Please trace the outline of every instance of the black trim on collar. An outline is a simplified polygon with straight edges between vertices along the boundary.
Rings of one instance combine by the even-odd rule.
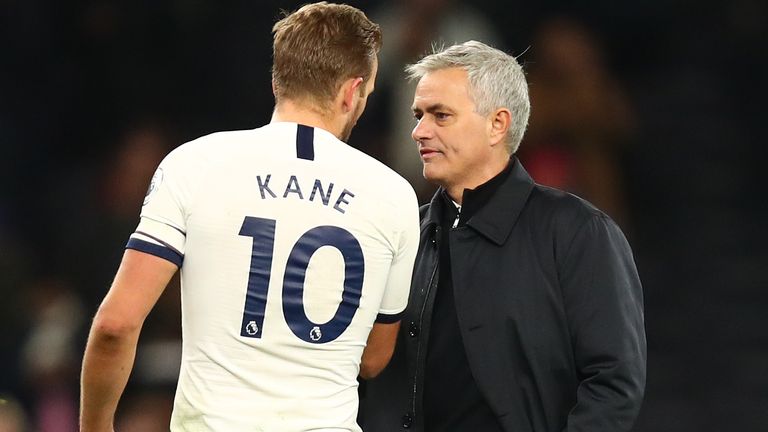
[[[310,160],[314,160],[314,128],[300,124],[298,124],[296,138],[296,143],[297,157],[301,159]]]

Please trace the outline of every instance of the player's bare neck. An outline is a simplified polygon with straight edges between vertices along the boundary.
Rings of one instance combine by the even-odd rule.
[[[271,118],[271,122],[292,122],[309,126],[323,129],[338,137],[342,131],[338,121],[332,114],[317,107],[306,104],[297,103],[290,100],[284,100],[277,104]]]

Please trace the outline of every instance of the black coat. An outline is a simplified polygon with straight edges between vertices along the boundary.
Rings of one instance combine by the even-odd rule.
[[[642,290],[630,248],[620,229],[609,217],[578,197],[535,183],[515,158],[511,173],[487,204],[478,210],[463,227],[452,229],[449,235],[454,295],[461,334],[473,377],[506,432],[619,432],[631,430],[644,395],[646,356]],[[411,294],[393,359],[387,369],[376,379],[363,384],[360,414],[364,432],[423,431],[422,394],[427,342],[432,327],[431,316],[437,282],[439,207],[441,199],[436,193],[430,204],[422,208],[421,241],[415,266]]]

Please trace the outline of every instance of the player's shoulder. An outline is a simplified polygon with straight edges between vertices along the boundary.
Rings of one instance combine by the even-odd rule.
[[[385,193],[391,191],[394,195],[399,197],[403,200],[416,202],[416,194],[411,183],[390,167],[378,160],[355,149],[352,149],[362,154],[367,162],[366,170],[361,174]]]
[[[201,136],[186,142],[178,146],[167,155],[164,163],[182,163],[186,164],[198,162],[199,163],[211,162],[227,154],[229,149],[240,144],[248,142],[250,138],[254,135],[255,130],[234,130],[232,131],[220,131]]]
[[[238,144],[248,142],[260,129],[251,129],[249,130],[243,130],[221,131],[211,133],[197,138],[180,145],[176,150],[183,152],[192,154],[199,153],[211,152],[222,149],[225,145]]]
[[[378,160],[356,149],[352,148],[352,150],[361,154],[367,165],[365,172],[372,176],[371,181],[372,181],[385,187],[413,190],[411,184],[402,176],[389,166]]]
[[[397,191],[401,193],[406,192],[415,194],[412,185],[402,176],[393,169],[379,160],[344,142],[337,140],[339,144],[338,148],[344,155],[343,163],[355,170],[362,180],[364,180],[374,187]]]

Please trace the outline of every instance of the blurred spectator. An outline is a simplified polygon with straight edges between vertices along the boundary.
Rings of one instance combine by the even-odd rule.
[[[99,200],[103,210],[118,222],[124,222],[136,223],[136,213],[140,209],[147,190],[147,179],[151,178],[160,161],[171,148],[165,133],[162,128],[151,124],[147,124],[128,130],[121,139],[120,146],[114,154],[114,158],[109,165],[101,185]]]
[[[19,289],[31,272],[30,263],[34,261],[29,255],[29,246],[23,239],[18,229],[7,221],[4,208],[0,205],[0,328],[4,329],[0,334],[0,389],[0,393],[8,391],[17,392],[20,388],[17,356],[19,347],[23,339],[22,327],[28,313],[22,303],[25,290]]]
[[[99,168],[78,169],[67,169],[65,180],[56,185],[58,191],[53,198],[60,220],[54,235],[58,239],[52,246],[58,248],[55,260],[72,279],[85,302],[88,315],[92,315],[98,303],[103,297],[115,273],[129,235],[138,223],[138,215],[152,174],[162,158],[172,148],[171,141],[164,125],[153,121],[147,121],[128,128],[109,146],[113,149]]]
[[[585,198],[610,215],[620,224],[626,221],[625,199],[619,158],[633,131],[634,121],[632,110],[623,89],[607,67],[602,50],[594,35],[582,23],[566,18],[555,18],[544,22],[539,29],[532,45],[533,62],[528,66],[532,112],[530,127],[518,154],[536,182],[573,192]]]
[[[78,404],[77,389],[77,380],[81,355],[78,337],[82,332],[85,319],[81,302],[68,284],[59,278],[51,277],[37,280],[26,289],[29,332],[22,346],[21,355],[21,367],[27,389],[31,392],[30,401],[33,415],[35,432],[70,432],[77,429]]]
[[[122,432],[167,432],[170,422],[173,405],[174,393],[173,388],[167,391],[155,390],[144,390],[135,394],[127,394],[125,398],[125,402],[118,411],[116,421],[116,430]]]
[[[29,432],[30,430],[28,426],[27,416],[24,410],[17,400],[7,395],[0,394],[0,432]]]
[[[454,0],[401,0],[385,3],[382,9],[373,14],[374,20],[380,23],[385,38],[380,57],[380,68],[376,85],[377,91],[372,102],[386,104],[385,115],[388,120],[377,119],[378,123],[374,133],[385,134],[384,143],[386,150],[385,160],[393,168],[410,181],[419,196],[420,202],[424,202],[431,197],[435,187],[426,182],[422,175],[422,164],[411,135],[415,122],[411,108],[416,82],[407,82],[404,70],[406,65],[415,61],[435,44],[451,45],[469,40],[476,40],[499,47],[499,38],[493,22],[466,3]]]

